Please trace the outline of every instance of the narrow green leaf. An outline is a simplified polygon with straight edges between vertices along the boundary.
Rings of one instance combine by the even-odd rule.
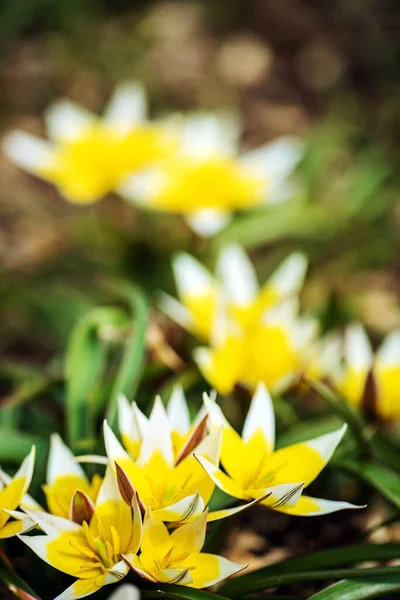
[[[400,591],[400,576],[391,576],[376,580],[367,578],[351,581],[346,580],[340,581],[317,593],[311,596],[308,600],[363,600],[380,597],[389,594]]]
[[[141,590],[141,595],[145,598],[173,598],[189,600],[227,600],[225,596],[203,590],[172,584],[157,584],[157,587],[147,587]]]
[[[400,448],[394,439],[390,439],[389,437],[378,430],[371,439],[371,446],[373,455],[376,459],[395,471],[400,472]]]
[[[343,420],[334,415],[329,415],[329,417],[322,420],[320,416],[314,420],[306,421],[293,426],[287,431],[280,435],[277,441],[277,448],[281,448],[292,444],[306,441],[327,433],[330,433],[338,429],[343,424]]]
[[[114,282],[110,284],[110,288],[127,302],[130,308],[132,315],[132,320],[131,332],[126,341],[122,359],[111,394],[110,401],[107,410],[106,417],[110,425],[113,426],[115,421],[117,408],[118,396],[123,393],[129,398],[133,399],[135,393],[140,379],[143,367],[146,347],[146,334],[149,312],[147,301],[143,293],[134,285],[124,282]]]
[[[271,588],[289,584],[313,581],[335,579],[349,579],[370,578],[400,576],[400,567],[383,567],[366,569],[359,568],[341,569],[331,569],[316,571],[305,571],[293,573],[284,573],[273,576],[258,578],[251,582],[247,579],[243,581],[244,578],[240,578],[224,586],[219,590],[225,594],[237,595],[250,594],[266,590]]]
[[[337,459],[332,462],[332,466],[350,473],[356,476],[366,482],[384,496],[390,502],[400,509],[400,475],[378,463],[370,461],[358,461],[346,458],[347,459]]]
[[[67,393],[67,429],[69,445],[75,449],[79,446],[80,441],[91,437],[94,432],[94,422],[93,391],[104,367],[105,359],[105,347],[98,335],[99,328],[103,326],[119,326],[126,321],[125,315],[120,309],[109,307],[100,307],[92,310],[79,320],[70,337],[67,349],[65,364],[65,369]]]
[[[237,593],[242,593],[242,586],[246,593],[251,590],[253,585],[258,585],[258,582],[282,574],[293,574],[348,565],[351,565],[365,561],[373,561],[388,560],[400,557],[400,543],[390,543],[388,544],[360,544],[341,547],[311,554],[304,556],[291,558],[276,564],[268,566],[248,574],[244,574],[237,580],[233,581],[229,581],[222,586],[221,591],[227,594],[236,594],[237,584],[240,588]]]
[[[360,416],[337,394],[329,387],[321,382],[307,379],[305,381],[307,385],[327,401],[334,410],[348,425],[353,435],[359,446],[361,453],[366,456],[370,455],[370,450],[369,439],[366,432],[367,428]]]

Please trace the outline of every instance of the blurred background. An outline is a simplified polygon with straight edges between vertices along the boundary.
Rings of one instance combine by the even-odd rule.
[[[140,386],[141,396],[149,401],[156,391],[167,390],[185,362],[190,366],[182,371],[186,382],[198,379],[192,363],[189,337],[156,310],[157,291],[161,289],[174,294],[170,258],[179,249],[187,249],[212,268],[217,251],[226,240],[242,243],[252,257],[261,283],[291,250],[301,250],[310,257],[310,271],[302,298],[303,308],[321,319],[323,333],[354,319],[362,319],[376,343],[390,330],[400,326],[400,212],[399,191],[400,83],[400,5],[394,0],[221,0],[185,1],[115,0],[0,0],[0,136],[17,127],[44,137],[43,112],[52,101],[63,95],[99,113],[118,82],[125,79],[142,80],[148,91],[152,115],[178,110],[234,108],[240,111],[243,148],[250,148],[289,133],[304,137],[307,150],[298,171],[302,183],[299,201],[238,216],[214,241],[201,240],[176,216],[139,212],[115,196],[89,206],[69,205],[51,186],[21,171],[0,153],[0,410],[0,461],[14,465],[26,455],[32,442],[38,442],[39,462],[44,466],[48,431],[63,431],[64,415],[63,363],[68,339],[77,322],[93,307],[121,302],[108,283],[112,277],[139,285],[145,292],[152,308],[147,340],[147,363]],[[306,523],[281,543],[285,519],[262,519],[270,544],[313,549]],[[322,543],[328,546],[355,539],[359,526],[357,515],[338,530],[340,516],[331,518]],[[258,536],[245,542],[255,548],[254,566],[265,564]],[[103,341],[120,342],[120,331],[102,330]],[[338,481],[323,479],[324,497]],[[96,390],[105,405],[109,389]],[[97,372],[89,362],[86,367],[95,380]],[[108,368],[114,370],[120,357],[114,357]],[[275,560],[287,555],[278,546]],[[278,420],[286,415],[278,405]],[[249,560],[237,554],[237,561]],[[258,530],[261,521],[255,512]]]
[[[179,1],[71,0],[66,4],[57,0],[0,1],[0,119],[1,135],[16,127],[44,136],[42,113],[51,101],[63,95],[99,113],[117,82],[126,79],[141,79],[148,89],[152,114],[173,110],[238,108],[241,116],[243,148],[252,147],[285,134],[303,135],[308,147],[299,171],[303,186],[301,206],[288,204],[277,210],[266,209],[254,215],[241,216],[212,243],[198,239],[178,217],[139,213],[114,196],[87,208],[66,203],[51,186],[24,173],[0,154],[0,389],[4,404],[22,402],[27,394],[43,392],[48,381],[60,378],[62,354],[72,327],[87,310],[110,299],[104,280],[116,276],[142,285],[153,301],[156,290],[173,291],[169,259],[176,249],[186,248],[211,264],[218,247],[227,240],[241,242],[252,254],[261,282],[288,252],[297,248],[310,255],[311,269],[303,300],[305,308],[318,314],[326,331],[353,318],[362,318],[378,340],[387,330],[400,325],[399,288],[399,257],[398,146],[400,115],[399,47],[400,11],[395,0],[332,0],[323,3],[316,0]],[[156,312],[151,319],[155,327],[149,346],[158,358],[164,344],[180,349],[181,333],[163,320]]]

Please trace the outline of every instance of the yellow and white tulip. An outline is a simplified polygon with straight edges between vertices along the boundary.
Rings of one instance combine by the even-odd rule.
[[[146,121],[147,111],[145,94],[141,85],[134,83],[124,83],[117,87],[102,118],[68,100],[59,100],[46,111],[45,119],[49,142],[19,130],[10,132],[3,141],[3,151],[16,164],[34,175],[54,184],[65,198],[73,203],[84,204],[93,203],[119,187],[126,177],[133,175],[170,151],[171,142],[166,130]]]
[[[188,254],[182,253],[176,256],[172,263],[179,301],[166,294],[162,294],[161,307],[166,313],[183,327],[201,339],[209,341],[211,337],[215,316],[222,301],[227,305],[228,315],[243,327],[249,327],[252,322],[257,322],[263,313],[285,299],[297,295],[303,284],[307,268],[307,259],[303,254],[296,252],[289,255],[272,274],[264,284],[260,286],[253,266],[243,248],[237,244],[231,244],[224,247],[218,256],[215,277],[198,260]]]
[[[159,583],[173,583],[196,588],[204,588],[213,585],[245,568],[245,565],[239,565],[220,556],[201,552],[204,543],[207,519],[207,511],[205,511],[192,521],[170,532],[164,523],[154,517],[152,510],[147,510],[144,521],[141,551],[139,555],[125,555],[124,558],[135,573],[152,582]]]
[[[0,478],[0,540],[8,538],[27,531],[35,526],[35,522],[24,513],[16,510],[22,504],[30,485],[34,469],[35,455],[35,448],[32,446],[32,450],[22,463],[20,467],[12,478],[4,477],[2,471]]]
[[[281,393],[294,384],[309,361],[309,356],[318,327],[315,320],[299,316],[299,303],[297,299],[287,299],[252,321],[248,326],[242,327],[229,317],[223,308],[215,318],[213,336],[209,346],[196,349],[193,355],[204,376],[217,391],[224,395],[231,393],[235,385],[239,383],[251,389],[255,388],[258,382],[262,382],[275,393]]]
[[[63,442],[58,434],[52,434],[50,441],[50,450],[47,467],[47,472],[46,483],[43,487],[46,497],[49,512],[57,516],[69,519],[71,502],[77,490],[84,493],[94,502],[96,498],[103,478],[96,474],[90,482],[81,466],[76,461],[72,452]]]
[[[140,545],[142,532],[142,519],[135,494],[132,498],[130,506],[123,500],[119,492],[114,471],[108,467],[95,504],[84,494],[78,491],[74,496],[71,507],[71,520],[59,517],[40,511],[25,510],[28,515],[43,531],[45,535],[31,536],[23,535],[19,538],[42,559],[55,568],[75,578],[75,582],[59,596],[58,600],[75,599],[84,597],[97,591],[106,585],[120,582],[130,570],[121,555],[137,553]]]
[[[250,152],[239,154],[239,122],[229,115],[200,113],[186,118],[182,125],[176,122],[180,140],[177,150],[135,178],[128,179],[121,188],[121,193],[131,200],[139,203],[148,209],[183,214],[189,225],[200,235],[209,236],[214,235],[228,223],[234,211],[247,210],[269,202],[278,202],[288,197],[294,191],[285,181],[302,156],[301,141],[292,137],[284,137]]]
[[[160,397],[156,398],[149,419],[145,418],[134,403],[131,408],[125,399],[120,399],[119,413],[120,429],[125,448],[120,443],[106,421],[104,425],[105,444],[108,458],[111,464],[117,464],[120,471],[138,495],[143,506],[152,508],[153,517],[171,523],[180,523],[191,520],[203,512],[213,493],[215,485],[195,459],[194,454],[206,457],[211,464],[218,465],[220,456],[221,431],[216,430],[206,436],[206,412],[200,414],[191,427],[189,417],[184,408],[186,404],[182,391],[175,387],[166,411]],[[208,517],[210,521],[226,517],[249,507],[261,498],[257,498],[247,504],[233,508],[209,513]]]
[[[314,516],[357,507],[346,502],[338,502],[302,495],[302,491],[316,478],[330,459],[346,431],[346,425],[336,431],[305,442],[299,443],[274,451],[275,441],[275,426],[273,405],[267,389],[261,383],[254,394],[243,428],[242,437],[237,433],[228,422],[217,404],[205,395],[205,402],[209,411],[211,429],[222,429],[221,463],[226,473],[202,456],[197,457],[199,462],[207,472],[218,487],[228,494],[243,500],[258,498],[264,494],[270,494],[262,503],[274,510],[298,516]]]
[[[333,379],[339,392],[349,403],[358,408],[364,408],[364,403],[369,404],[367,408],[385,420],[394,420],[400,418],[400,331],[395,331],[389,334],[374,355],[371,344],[363,327],[359,324],[353,324],[347,328],[345,333],[343,354],[344,364]]]

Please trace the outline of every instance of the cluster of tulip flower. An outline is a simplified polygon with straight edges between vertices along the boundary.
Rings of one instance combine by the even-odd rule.
[[[157,396],[149,418],[122,396],[119,402],[119,426],[122,444],[104,421],[105,457],[96,455],[75,457],[57,434],[52,435],[44,492],[47,500],[47,511],[27,494],[34,468],[34,447],[13,478],[1,471],[2,490],[0,494],[0,539],[16,535],[42,559],[57,569],[74,577],[76,581],[57,598],[80,598],[95,592],[105,585],[120,582],[130,570],[151,582],[174,583],[199,588],[210,586],[245,568],[220,556],[202,552],[207,523],[230,516],[259,503],[273,510],[301,516],[312,516],[356,507],[346,502],[335,502],[303,495],[303,490],[319,475],[345,434],[346,425],[332,433],[274,451],[275,433],[274,411],[270,395],[261,383],[255,392],[240,436],[228,423],[214,397],[204,396],[204,406],[192,422],[181,388],[175,388],[166,409],[161,399]],[[215,486],[244,503],[232,508],[210,511],[207,507]],[[105,475],[96,474],[90,482],[79,463],[85,461],[105,466]],[[25,534],[37,528],[41,529],[42,535]]]

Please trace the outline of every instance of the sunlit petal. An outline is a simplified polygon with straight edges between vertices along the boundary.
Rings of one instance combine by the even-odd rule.
[[[104,120],[105,124],[121,134],[127,133],[134,127],[145,121],[147,116],[147,104],[145,91],[143,86],[137,82],[126,82],[117,86],[104,113]]]

